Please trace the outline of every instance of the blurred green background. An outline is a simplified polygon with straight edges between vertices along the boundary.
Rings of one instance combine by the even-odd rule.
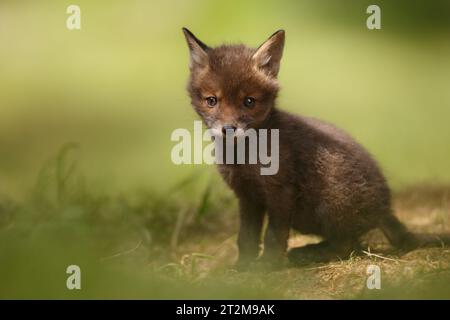
[[[285,28],[287,40],[279,78],[282,88],[278,104],[283,109],[328,120],[350,132],[378,159],[392,186],[397,190],[406,186],[425,182],[450,183],[450,1],[431,1],[254,1],[186,1],[176,0],[154,1],[78,1],[2,0],[0,4],[0,195],[23,204],[18,211],[31,208],[27,214],[19,214],[27,227],[34,226],[33,212],[40,211],[39,221],[50,212],[61,213],[62,199],[45,208],[28,199],[42,186],[43,169],[67,142],[78,145],[72,155],[90,190],[108,194],[128,193],[132,190],[147,190],[148,199],[157,193],[163,196],[198,170],[207,176],[218,177],[213,167],[177,166],[170,161],[170,133],[177,128],[192,128],[195,115],[190,106],[185,87],[188,75],[188,52],[180,27],[186,26],[211,47],[226,42],[257,46],[276,30]],[[382,30],[366,29],[366,9],[371,3],[381,6]],[[67,8],[72,3],[81,7],[81,30],[66,30]],[[200,194],[207,180],[199,178],[180,197]],[[90,203],[85,207],[96,208],[93,201],[85,192],[70,203]],[[66,208],[69,222],[84,213],[72,205]],[[27,257],[21,250],[9,250],[13,256]],[[111,212],[123,212],[115,201]],[[24,271],[12,262],[8,270]],[[16,295],[26,294],[16,288]],[[5,235],[10,240],[17,236]],[[52,225],[51,230],[60,228]]]
[[[170,160],[170,133],[176,128],[191,128],[194,117],[185,89],[188,72],[188,53],[180,27],[187,26],[207,44],[216,45],[226,42],[240,42],[256,47],[278,28],[287,30],[287,41],[280,77],[282,88],[278,105],[284,109],[328,120],[346,129],[368,148],[380,162],[393,186],[397,187],[429,180],[450,181],[450,125],[450,26],[449,1],[376,1],[382,8],[382,30],[368,30],[365,25],[367,8],[371,1],[238,1],[75,1],[81,7],[82,29],[77,31],[66,30],[66,8],[72,1],[1,1],[0,9],[0,192],[19,196],[30,186],[42,164],[66,142],[78,142],[80,163],[89,178],[105,187],[123,190],[137,186],[167,187],[196,168],[187,166],[175,166]]]

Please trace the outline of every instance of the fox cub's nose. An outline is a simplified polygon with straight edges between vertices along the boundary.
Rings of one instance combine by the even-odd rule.
[[[225,125],[222,128],[222,132],[225,136],[227,133],[227,131],[233,132],[236,131],[237,128],[235,126],[231,125],[227,125],[229,124]]]

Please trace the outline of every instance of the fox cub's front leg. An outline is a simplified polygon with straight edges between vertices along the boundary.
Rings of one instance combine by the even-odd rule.
[[[290,232],[293,208],[290,193],[285,190],[276,193],[277,197],[272,199],[267,205],[268,217],[268,225],[265,233],[264,246],[264,252],[261,260],[266,263],[271,265],[273,267],[282,266],[287,263],[287,255],[286,255],[288,240]]]
[[[239,256],[236,267],[239,269],[243,269],[247,267],[249,263],[253,262],[258,257],[260,249],[261,235],[263,226],[263,222],[265,210],[265,205],[257,201],[244,198],[239,199],[240,215],[240,225],[238,237],[238,242]]]

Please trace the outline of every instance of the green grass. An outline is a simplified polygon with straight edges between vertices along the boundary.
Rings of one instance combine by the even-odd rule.
[[[353,256],[346,260],[323,264],[312,264],[302,267],[291,267],[271,272],[267,271],[236,272],[233,268],[237,253],[236,245],[237,217],[235,200],[218,181],[210,178],[203,191],[203,197],[189,198],[187,190],[202,177],[202,171],[190,176],[163,192],[148,190],[138,190],[124,194],[111,194],[92,189],[85,181],[74,159],[76,145],[68,144],[42,168],[36,186],[26,199],[19,202],[7,197],[0,198],[0,251],[2,256],[0,298],[78,298],[199,299],[322,299],[435,298],[450,298],[449,283],[450,251],[446,248],[423,249],[403,254],[390,250],[379,232],[370,232],[365,241],[375,255]],[[449,187],[424,185],[404,190],[395,196],[396,213],[414,231],[449,232],[448,218],[450,205]],[[377,264],[382,270],[382,291],[370,291],[365,286],[367,277],[366,269],[369,264]],[[82,272],[82,291],[69,291],[65,286],[67,276],[66,267],[73,264],[79,265]],[[290,246],[297,246],[317,240],[295,234],[291,239]]]

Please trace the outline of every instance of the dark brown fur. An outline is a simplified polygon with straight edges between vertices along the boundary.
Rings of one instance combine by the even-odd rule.
[[[239,199],[241,225],[238,238],[239,253],[239,264],[243,265],[257,258],[262,234],[264,215],[268,214],[268,225],[264,242],[264,257],[272,261],[280,261],[284,257],[291,228],[305,234],[321,235],[326,240],[320,244],[291,249],[289,256],[293,262],[311,258],[310,254],[319,254],[319,259],[325,261],[337,256],[346,257],[358,247],[359,236],[374,228],[380,227],[392,244],[400,248],[408,249],[423,244],[438,244],[436,240],[421,240],[406,229],[392,213],[390,190],[376,162],[366,150],[346,133],[330,124],[310,118],[293,115],[275,108],[275,101],[278,91],[277,75],[284,44],[284,31],[277,32],[258,49],[252,49],[241,45],[210,48],[196,38],[187,29],[183,29],[191,52],[191,73],[188,89],[193,106],[208,127],[229,124],[245,129],[252,128],[280,129],[280,168],[276,175],[260,176],[259,165],[219,165],[220,172]],[[250,109],[243,106],[241,101],[248,96],[256,98],[256,105]],[[219,104],[211,109],[204,100],[209,96],[216,96]]]

